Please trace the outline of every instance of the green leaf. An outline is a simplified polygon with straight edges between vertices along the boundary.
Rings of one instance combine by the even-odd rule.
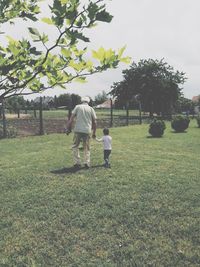
[[[120,62],[122,62],[128,64],[131,62],[131,57],[123,57],[125,58],[120,58]]]
[[[93,62],[91,61],[87,61],[86,64],[87,69],[90,71],[94,70],[93,69]]]
[[[90,39],[82,34],[83,33],[77,33],[79,32],[75,33],[74,35],[76,38],[81,40],[85,42],[90,42]]]
[[[102,47],[100,47],[98,51],[93,50],[92,52],[92,56],[97,59],[101,61],[104,59],[105,53],[105,49]]]
[[[73,80],[76,82],[83,83],[87,83],[86,78],[87,77],[78,77]]]
[[[13,44],[17,44],[18,42],[18,41],[9,36],[6,36],[7,40],[8,38],[9,43]]]
[[[107,50],[104,54],[105,54],[105,59],[108,59],[115,55],[112,49]]]
[[[81,71],[83,69],[83,65],[81,63],[77,63],[73,60],[71,60],[68,65],[73,68],[73,69],[77,71]]]
[[[61,4],[64,5],[68,3],[70,1],[68,0],[60,0]]]
[[[96,14],[96,20],[99,21],[108,22],[108,23],[112,21],[113,16],[111,15],[105,10],[105,9],[101,11]]]
[[[48,35],[43,34],[41,38],[41,41],[44,43],[48,42],[49,38],[48,40]]]
[[[50,18],[44,17],[46,18],[42,18],[41,21],[50,25],[51,25],[55,24],[53,22]]]
[[[126,48],[126,46],[122,47],[121,50],[120,48],[118,52],[118,56],[120,59],[122,55]]]
[[[40,34],[38,30],[36,28],[28,27],[29,32],[33,35],[40,36]]]
[[[71,57],[71,51],[69,49],[61,48],[61,51],[62,55],[66,57],[67,58]]]

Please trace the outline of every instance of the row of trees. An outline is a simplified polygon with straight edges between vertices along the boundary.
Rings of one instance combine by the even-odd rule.
[[[60,108],[73,109],[76,105],[81,103],[81,98],[79,95],[66,93],[67,94],[63,94],[56,96],[52,97],[48,96],[44,96],[42,97],[43,109],[53,109]],[[40,103],[40,97],[38,97],[33,100],[27,100],[22,96],[13,96],[6,99],[4,104],[6,109],[11,113],[13,112],[16,113],[20,110],[28,110],[39,109]],[[95,106],[102,103],[108,99],[108,95],[105,91],[101,91],[103,92],[97,94],[94,99],[94,100],[91,99],[90,105]]]
[[[60,94],[62,95],[52,97],[46,96],[42,97],[43,103],[43,109],[61,108],[72,109],[78,104],[81,103],[81,97],[76,94]],[[5,107],[11,114],[12,112],[16,113],[20,110],[28,110],[39,109],[40,101],[39,97],[33,100],[25,100],[23,96],[15,96],[8,98],[5,102]],[[175,113],[189,112],[191,115],[194,111],[195,105],[198,105],[198,103],[195,104],[193,101],[182,96],[180,96],[174,105],[174,109]],[[91,105],[95,106],[104,102],[109,98],[108,94],[104,91],[103,91],[95,96],[94,100],[91,101]],[[119,96],[115,102],[114,108],[120,109],[124,109],[126,104],[123,98]],[[139,109],[139,104],[137,98],[133,97],[129,102],[129,109]]]
[[[71,109],[69,108],[74,108],[77,104],[81,103],[81,98],[79,95],[75,94],[60,94],[62,95],[52,97],[46,96],[42,97],[43,107],[43,109],[62,108],[60,107]],[[40,97],[38,97],[33,100],[25,100],[23,96],[14,96],[7,99],[6,99],[4,104],[5,108],[11,112],[17,113],[19,109],[20,110],[28,110],[39,109],[40,103]]]

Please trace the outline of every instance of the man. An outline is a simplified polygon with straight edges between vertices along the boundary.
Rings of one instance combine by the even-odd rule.
[[[81,166],[81,161],[79,151],[79,145],[82,140],[83,145],[84,165],[87,170],[90,166],[90,136],[92,131],[92,137],[95,138],[96,130],[96,114],[93,108],[88,105],[90,101],[90,97],[82,97],[81,101],[82,103],[76,106],[72,112],[72,114],[68,122],[67,123],[67,130],[68,134],[71,131],[72,125],[75,119],[74,135],[73,146],[72,146],[74,161],[74,167],[76,168],[80,168]]]

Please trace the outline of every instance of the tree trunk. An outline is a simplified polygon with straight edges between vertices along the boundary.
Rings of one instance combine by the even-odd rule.
[[[3,124],[3,138],[6,138],[7,137],[7,133],[6,135],[7,131],[7,125],[6,120],[5,111],[4,98],[2,101],[2,110]]]

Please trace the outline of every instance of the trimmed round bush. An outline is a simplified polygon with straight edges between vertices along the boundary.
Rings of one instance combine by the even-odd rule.
[[[176,115],[178,116],[174,116],[171,122],[171,126],[175,131],[176,132],[184,132],[189,126],[190,121],[189,117],[181,115]]]
[[[154,119],[149,126],[149,133],[154,137],[161,137],[164,133],[164,131],[166,128],[165,122],[161,120]]]
[[[200,116],[199,114],[196,118],[199,129],[200,127]]]
[[[6,137],[9,138],[13,138],[17,136],[17,132],[16,128],[9,126],[7,126],[6,133]],[[0,125],[0,139],[4,138],[3,137],[3,127],[4,126]]]

